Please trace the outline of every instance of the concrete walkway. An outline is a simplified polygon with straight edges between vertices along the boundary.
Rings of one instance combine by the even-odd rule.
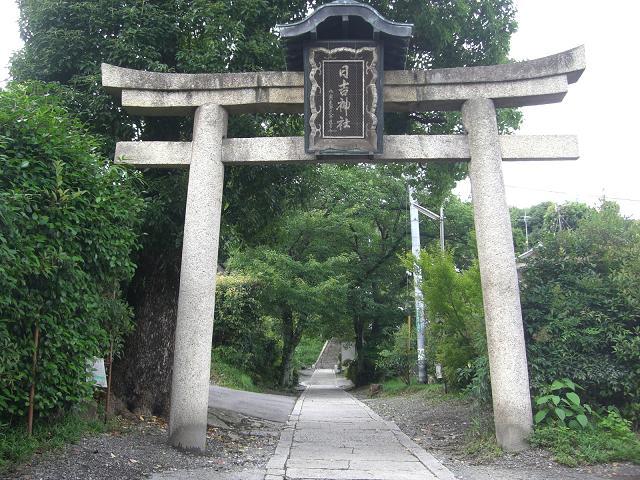
[[[417,445],[392,422],[387,422],[365,405],[337,386],[336,377],[332,370],[319,370],[314,371],[308,387],[298,400],[283,432],[275,453],[268,464],[265,480],[304,479],[349,480],[453,480],[454,476],[431,455]]]

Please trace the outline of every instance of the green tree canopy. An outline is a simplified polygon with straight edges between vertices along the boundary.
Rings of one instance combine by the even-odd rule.
[[[375,360],[385,341],[403,319],[401,308],[406,304],[407,284],[406,272],[399,259],[409,246],[408,215],[408,197],[405,180],[389,174],[386,168],[358,166],[325,166],[319,171],[318,192],[309,206],[318,222],[324,225],[322,234],[316,237],[327,252],[342,252],[351,258],[346,271],[349,288],[347,295],[347,316],[357,353],[357,361],[351,368],[351,374],[356,383],[363,383],[373,378]]]
[[[273,25],[299,19],[321,3],[296,0],[240,0],[232,2],[201,0],[165,0],[153,2],[102,0],[94,1],[20,0],[22,35],[26,45],[12,61],[12,75],[18,80],[36,79],[68,85],[66,101],[93,132],[102,136],[102,151],[111,156],[115,140],[189,140],[192,120],[137,118],[128,115],[100,88],[99,62],[146,70],[190,73],[201,72],[282,70],[285,61]],[[322,179],[333,174],[333,185],[314,183],[315,167],[229,167],[225,174],[221,258],[224,262],[231,251],[248,247],[279,249],[269,233],[274,231],[273,220],[298,207],[321,211],[336,224],[341,232],[328,240],[340,252],[355,253],[359,261],[351,263],[349,302],[361,362],[379,347],[374,338],[383,338],[399,320],[398,295],[405,283],[404,270],[396,258],[405,241],[406,180],[430,194],[435,204],[447,196],[457,179],[464,177],[466,165],[424,165],[320,169]],[[166,339],[152,344],[161,359],[171,357],[171,340],[186,186],[184,172],[146,172],[144,190],[140,192],[148,206],[141,231],[143,248],[136,260],[139,266],[130,292],[139,327],[127,350],[128,365],[140,364],[136,355],[152,354],[144,333],[162,332]],[[506,61],[510,36],[516,27],[512,0],[489,0],[448,2],[372,1],[372,5],[393,20],[414,22],[416,26],[407,67],[427,68],[500,63]],[[300,116],[271,115],[232,116],[228,136],[289,135],[302,133]],[[459,115],[429,112],[418,115],[386,115],[387,133],[445,133],[461,131]],[[500,111],[500,124],[504,131],[518,126],[518,112]],[[141,369],[129,377],[143,381],[150,369]],[[148,385],[159,385],[161,378],[148,379]]]
[[[190,137],[190,122],[162,119],[141,119],[127,116],[100,86],[99,62],[153,71],[200,72],[278,70],[284,69],[284,57],[273,26],[297,20],[322,3],[297,0],[241,0],[232,2],[196,0],[166,0],[155,2],[126,2],[111,0],[84,0],[62,3],[55,0],[20,0],[21,32],[26,46],[13,58],[11,72],[16,80],[33,79],[58,82],[71,86],[70,104],[91,129],[105,138],[105,153],[112,154],[115,139],[177,139]],[[408,68],[430,68],[501,63],[507,60],[510,36],[516,28],[514,7],[511,0],[491,0],[452,2],[372,1],[371,5],[393,20],[415,23],[415,32],[410,49]],[[283,167],[238,167],[227,169],[223,239],[226,244],[233,237],[250,242],[257,229],[265,226],[265,220],[284,211],[291,200],[299,199],[301,192],[299,177],[305,168]],[[231,117],[229,136],[247,136],[301,133],[301,122],[278,115]],[[388,133],[408,133],[422,130],[443,133],[461,129],[458,115],[427,114],[415,116],[389,115]],[[465,172],[465,165],[399,166],[389,170],[423,179],[432,194],[444,195]],[[164,197],[165,185],[149,182],[148,195],[166,215],[153,215],[147,221],[145,231],[154,231],[154,221],[180,222],[183,215],[184,183],[170,174],[167,181],[178,189],[171,197],[176,199],[175,204]],[[519,116],[502,115],[504,126],[517,127]],[[169,245],[181,242],[178,232],[174,235],[162,235]],[[180,231],[170,225],[161,225],[162,232]],[[164,180],[168,174],[155,174]]]
[[[303,335],[313,329],[317,332],[322,330],[320,323],[337,324],[343,315],[347,289],[343,277],[340,273],[349,258],[342,255],[333,256],[324,261],[320,261],[310,256],[299,258],[290,249],[294,246],[290,244],[275,246],[270,248],[262,247],[244,250],[233,257],[230,266],[255,275],[260,286],[258,296],[263,309],[263,313],[274,318],[278,324],[283,346],[282,351],[280,385],[284,387],[290,386],[293,370],[293,355]]]
[[[408,245],[407,195],[404,180],[388,175],[383,168],[325,165],[317,170],[313,183],[316,195],[299,208],[289,210],[258,243],[269,245],[239,251],[228,265],[232,268],[239,268],[263,280],[263,300],[266,311],[282,322],[285,342],[283,363],[304,333],[318,334],[327,338],[337,336],[355,340],[359,362],[353,367],[354,377],[360,383],[373,375],[375,357],[385,339],[403,318],[398,306],[404,305],[407,285],[405,271],[399,260]]]

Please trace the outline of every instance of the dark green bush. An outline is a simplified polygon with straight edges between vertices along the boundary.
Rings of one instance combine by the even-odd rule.
[[[459,382],[466,385],[463,391],[471,396],[479,407],[485,407],[491,405],[492,396],[490,378],[489,360],[486,353],[477,357],[464,368],[458,369],[458,374]]]
[[[39,328],[41,336],[37,362],[35,408],[40,415],[71,405],[91,395],[92,389],[87,377],[87,362],[93,357],[103,357],[112,334],[117,335],[127,328],[131,311],[119,298],[120,282],[129,279],[135,269],[129,254],[136,244],[135,228],[142,205],[133,188],[134,176],[118,167],[108,165],[98,154],[100,143],[64,108],[56,94],[57,86],[35,84],[12,84],[0,95],[0,418],[13,421],[27,412],[35,329]]]
[[[365,347],[362,351],[362,358],[352,361],[346,369],[345,376],[357,386],[365,385],[379,379],[380,373],[376,367],[376,361],[378,357],[376,351]]]
[[[616,409],[611,408],[594,424],[589,424],[586,428],[577,429],[557,424],[547,424],[543,426],[537,427],[531,438],[531,444],[550,449],[558,462],[572,466],[583,464],[608,463],[618,461],[629,461],[640,464],[640,442],[637,436],[630,428],[630,422],[622,418]]]
[[[261,384],[273,384],[276,380],[279,355],[281,348],[270,324],[269,318],[264,315],[263,309],[258,299],[259,284],[255,279],[244,275],[235,274],[231,275],[218,275],[213,342],[217,357],[226,363],[251,375],[253,380]]]
[[[543,244],[529,260],[521,284],[523,310],[532,388],[537,391],[557,378],[570,378],[584,387],[583,400],[593,405],[616,405],[630,418],[640,413],[640,296],[639,280],[640,276],[640,226],[638,222],[620,217],[616,204],[606,203],[598,210],[592,210],[577,221],[575,228],[544,237]]]
[[[389,349],[381,350],[380,357],[376,363],[377,368],[387,378],[399,377],[406,385],[410,385],[413,369],[416,363],[416,351],[414,343],[415,336],[412,337],[408,324],[403,324],[398,331],[394,333],[393,346]]]
[[[477,392],[481,393],[489,390],[480,386],[488,377],[487,361],[475,364],[478,358],[486,357],[487,350],[481,287],[479,269],[477,264],[472,265],[469,269],[460,271],[456,268],[451,253],[432,252],[422,251],[419,261],[423,274],[423,282],[422,287],[430,323],[428,328],[426,337],[431,344],[430,350],[435,351],[436,360],[443,365],[443,375],[449,387],[460,390],[468,386],[477,377]]]

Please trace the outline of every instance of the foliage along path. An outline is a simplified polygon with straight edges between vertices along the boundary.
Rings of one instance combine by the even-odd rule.
[[[314,373],[305,391],[297,401],[274,455],[267,466],[266,480],[297,479],[360,479],[383,480],[453,480],[454,476],[432,456],[412,441],[392,422],[385,421],[368,407],[338,387],[335,374],[330,369],[317,369]]]

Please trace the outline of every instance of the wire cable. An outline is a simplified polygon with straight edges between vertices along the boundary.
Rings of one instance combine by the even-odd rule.
[[[505,187],[518,189],[544,192],[558,194],[563,194],[573,196],[581,196],[598,198],[603,197],[606,199],[622,201],[640,202],[640,199],[636,199],[610,196],[603,193],[601,194],[592,194],[581,192],[572,192],[562,191],[543,189],[531,187],[520,186],[505,184]]]

